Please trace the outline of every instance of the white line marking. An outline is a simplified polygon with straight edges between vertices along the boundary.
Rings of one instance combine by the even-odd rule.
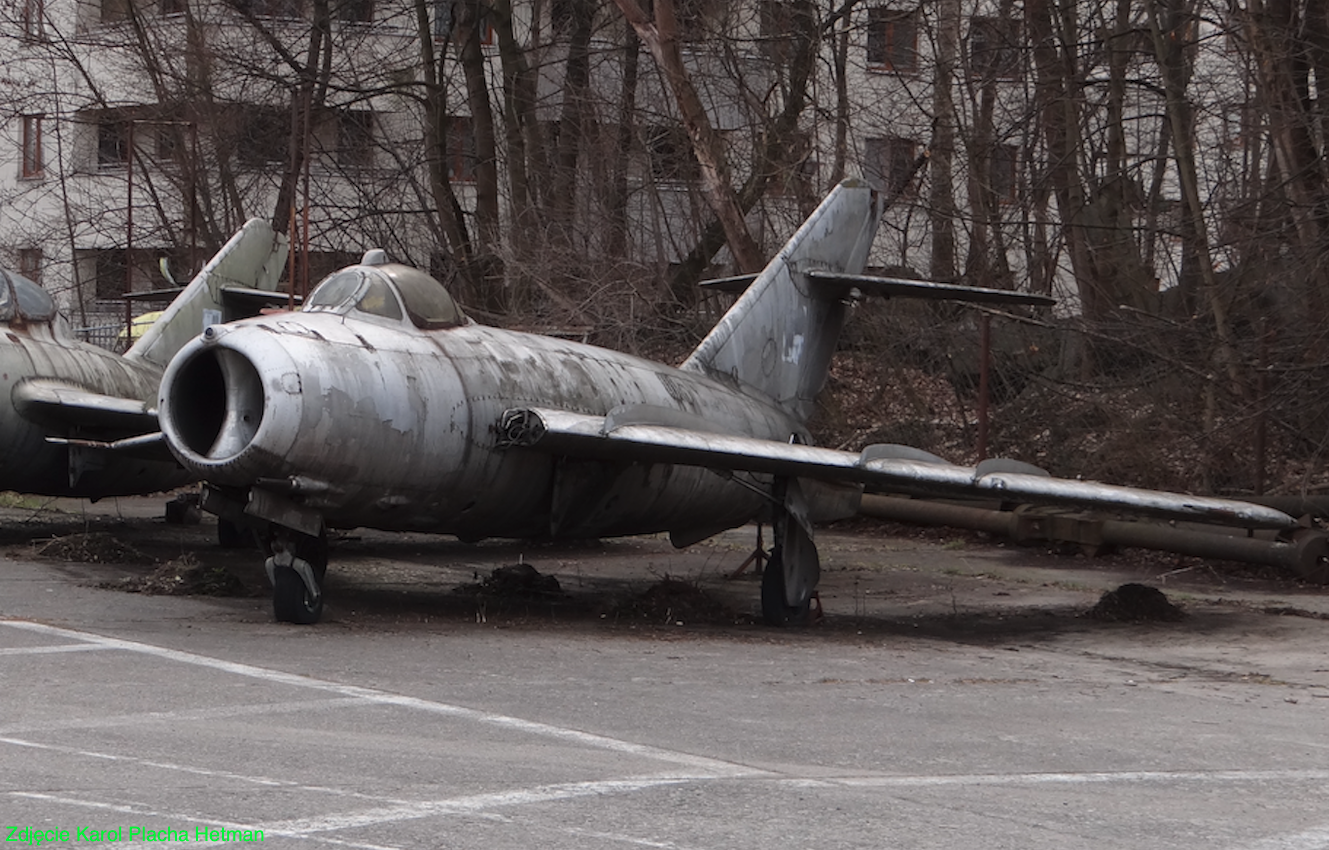
[[[266,837],[299,837],[368,850],[392,850],[376,845],[342,841],[318,835],[325,832],[380,826],[429,817],[452,815],[484,816],[489,809],[583,798],[623,794],[693,781],[714,781],[712,777],[666,777],[578,782],[436,800],[402,803],[359,812],[328,815],[262,824],[241,824],[204,819],[189,815],[156,811],[140,806],[110,803],[36,792],[8,792],[9,796],[146,817],[160,818],[174,824],[185,823],[239,829],[262,829]],[[627,839],[648,846],[665,846],[637,839]],[[134,847],[138,844],[128,844],[117,847]]]
[[[188,710],[148,712],[100,717],[56,719],[4,727],[0,727],[0,735],[7,735],[149,724],[161,722],[177,723],[201,720],[213,720],[249,716],[309,712],[346,707],[376,705],[360,697],[335,697],[331,698],[210,707]]]
[[[0,625],[87,642],[108,648],[119,649],[294,687],[314,689],[382,704],[414,709],[569,742],[598,749],[655,760],[713,773],[718,776],[771,775],[766,771],[749,769],[730,762],[665,749],[553,725],[375,689],[339,683],[128,640],[114,638],[22,620],[0,620]]]
[[[1321,781],[1329,780],[1329,770],[1307,769],[1282,770],[1145,771],[1057,773],[879,776],[828,778],[823,777],[821,781],[855,787],[882,787],[995,786],[1159,782],[1255,782],[1288,781],[1292,782]]]
[[[104,651],[107,647],[86,643],[49,646],[0,648],[0,656],[16,656],[74,652],[97,651]]]
[[[271,824],[272,831],[277,834],[305,836],[327,831],[368,827],[440,815],[479,814],[489,809],[589,797],[623,794],[694,781],[714,781],[713,776],[675,777],[665,777],[578,782],[420,802],[344,814],[332,814]]]
[[[218,779],[226,779],[269,787],[278,787],[309,792],[321,793],[384,804],[408,804],[413,801],[379,795],[373,795],[331,787],[302,784],[294,781],[201,768],[177,763],[156,761],[118,754],[87,750],[61,745],[29,741],[10,737],[0,737],[0,742],[16,746],[94,759],[130,763],[153,768],[175,771]]]
[[[1298,833],[1282,836],[1276,836],[1260,840],[1254,844],[1244,846],[1241,850],[1326,850],[1329,846],[1329,826],[1323,826]]]
[[[108,803],[44,793],[11,791],[8,796],[37,800],[77,807],[107,811],[147,818],[156,818],[170,823],[173,827],[181,823],[237,830],[264,829],[264,838],[268,837],[269,830],[260,826],[217,820],[204,819],[189,815],[157,811],[143,806]],[[397,847],[346,841],[321,836],[303,835],[297,836],[322,843],[364,850],[403,850]],[[136,850],[140,848],[160,849],[160,842],[116,843],[117,850]],[[298,837],[293,834],[284,837]]]

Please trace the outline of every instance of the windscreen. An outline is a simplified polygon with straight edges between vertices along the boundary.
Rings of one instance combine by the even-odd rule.
[[[0,272],[0,277],[4,278],[5,285],[0,288],[0,319],[7,322],[20,319],[26,322],[35,322],[46,323],[54,319],[57,313],[54,301],[50,295],[36,283],[12,272]]]

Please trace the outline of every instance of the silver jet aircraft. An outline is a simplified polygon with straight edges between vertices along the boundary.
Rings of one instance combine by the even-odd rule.
[[[852,299],[871,293],[1046,304],[1038,296],[862,276],[882,209],[878,194],[858,180],[837,186],[679,368],[575,342],[481,326],[468,319],[438,282],[418,270],[386,261],[380,250],[324,280],[297,314],[262,317],[210,328],[175,357],[163,378],[159,402],[161,428],[172,450],[190,472],[208,481],[203,506],[225,519],[262,524],[273,547],[268,563],[277,620],[312,623],[322,614],[327,529],[357,527],[450,533],[465,539],[602,537],[667,531],[680,547],[757,518],[772,521],[776,544],[761,582],[764,619],[778,625],[806,614],[820,573],[812,522],[852,514],[863,489],[949,496],[1000,493],[1002,498],[1077,503],[1249,526],[1291,526],[1283,513],[1250,504],[1051,478],[1036,468],[1004,461],[964,469],[908,447],[874,446],[858,453],[812,447],[806,425]]]
[[[123,356],[72,338],[50,295],[33,281],[0,269],[0,322],[6,327],[0,346],[0,490],[40,495],[100,498],[105,496],[146,494],[171,489],[196,480],[195,474],[182,468],[160,440],[155,405],[160,379],[170,358],[207,325],[223,321],[223,300],[254,299],[256,290],[274,290],[282,270],[286,239],[254,219],[231,239]]]

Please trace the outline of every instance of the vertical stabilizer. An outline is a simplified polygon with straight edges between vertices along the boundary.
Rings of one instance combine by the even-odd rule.
[[[285,264],[288,240],[284,234],[277,233],[264,221],[251,218],[221,249],[180,293],[160,317],[124,355],[128,358],[150,362],[164,368],[177,351],[209,325],[221,323],[221,293],[224,286],[275,291]]]
[[[847,305],[837,298],[817,297],[805,274],[813,269],[858,275],[864,268],[883,209],[877,193],[861,180],[850,179],[838,184],[687,359],[681,368],[728,378],[772,398],[802,422],[812,414],[815,397],[825,383],[830,361],[846,316]]]

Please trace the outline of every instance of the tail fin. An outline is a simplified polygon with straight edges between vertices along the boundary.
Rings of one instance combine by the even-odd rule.
[[[884,206],[876,191],[861,180],[845,180],[833,190],[680,367],[729,379],[768,396],[804,423],[812,414],[815,397],[823,386],[847,309],[843,300],[815,290],[807,278],[808,271],[860,274],[866,262]]]
[[[252,218],[221,249],[180,293],[160,317],[125,354],[127,358],[146,361],[164,367],[181,347],[203,331],[207,325],[221,323],[222,291],[224,287],[240,287],[275,291],[284,266],[287,248],[287,236],[277,233],[264,221]]]

